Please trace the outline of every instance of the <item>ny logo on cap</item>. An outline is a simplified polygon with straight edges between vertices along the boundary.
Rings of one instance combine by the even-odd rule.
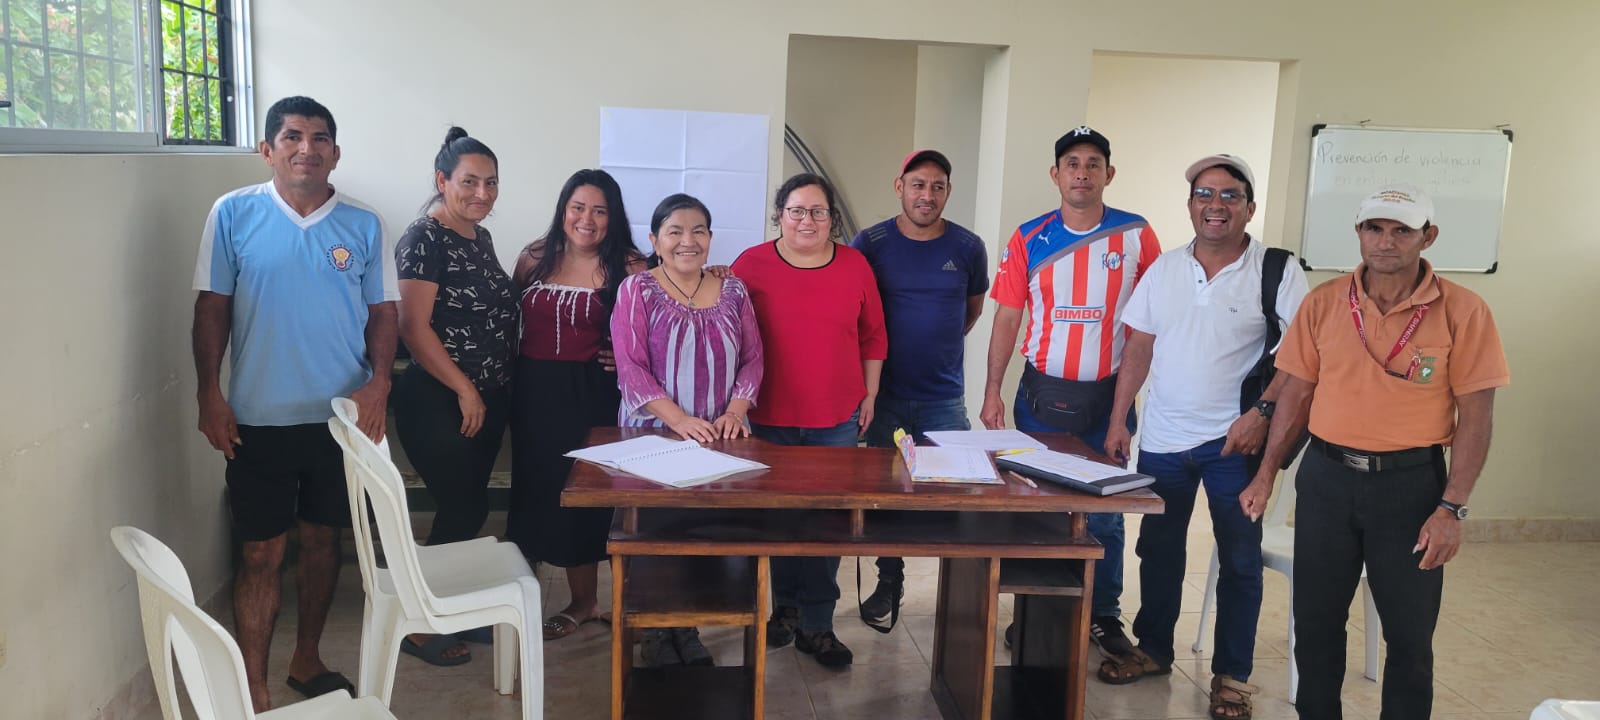
[[[1094,134],[1094,130],[1085,125],[1080,125],[1070,133],[1075,136],[1082,136]]]

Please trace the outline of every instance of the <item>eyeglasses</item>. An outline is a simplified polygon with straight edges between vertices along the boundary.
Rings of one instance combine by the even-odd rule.
[[[808,215],[814,222],[821,223],[831,219],[831,210],[827,208],[816,208],[788,207],[783,209],[785,214],[790,220],[797,222],[805,219]]]
[[[1210,188],[1197,188],[1192,191],[1191,197],[1194,201],[1202,205],[1209,204],[1214,198],[1219,199],[1223,205],[1232,206],[1240,204],[1246,200],[1246,195],[1231,190],[1215,191]]]

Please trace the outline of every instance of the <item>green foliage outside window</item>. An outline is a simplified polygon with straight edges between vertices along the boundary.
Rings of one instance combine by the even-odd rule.
[[[219,18],[217,0],[0,0],[0,97],[12,101],[12,108],[0,109],[0,127],[68,129],[132,132],[155,131],[151,99],[159,93],[165,117],[164,139],[169,142],[227,144],[230,139],[232,102],[225,58],[227,21]],[[147,72],[151,60],[147,29],[152,6],[159,11],[161,72]]]

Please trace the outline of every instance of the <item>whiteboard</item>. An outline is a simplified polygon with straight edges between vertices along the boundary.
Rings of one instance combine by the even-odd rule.
[[[1423,255],[1437,271],[1493,272],[1496,267],[1511,148],[1511,131],[1494,130],[1478,131],[1406,129],[1320,125],[1313,128],[1310,175],[1301,255],[1307,268],[1319,270],[1353,270],[1361,261],[1354,225],[1360,201],[1380,187],[1392,183],[1411,183],[1431,195],[1435,206],[1434,222],[1441,229],[1437,241]]]

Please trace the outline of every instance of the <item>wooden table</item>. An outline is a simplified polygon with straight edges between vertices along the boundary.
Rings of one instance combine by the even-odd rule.
[[[738,474],[692,489],[672,488],[587,463],[576,462],[561,502],[568,506],[618,508],[608,545],[613,569],[612,719],[666,717],[763,719],[767,603],[771,556],[929,556],[941,558],[930,688],[946,720],[1082,718],[1094,562],[1104,551],[1086,530],[1086,512],[1161,513],[1163,501],[1146,489],[1108,497],[1091,496],[1042,482],[1034,489],[1008,478],[1004,485],[913,483],[897,453],[888,449],[778,446],[748,437],[709,445],[716,450],[765,463],[772,469]],[[632,631],[646,627],[739,625],[746,628],[743,666],[632,669]],[[1015,593],[1017,635],[1011,667],[993,666],[999,593]],[[1073,437],[1037,434],[1052,449],[1105,460]],[[594,446],[656,431],[632,428],[595,428],[587,441]]]

